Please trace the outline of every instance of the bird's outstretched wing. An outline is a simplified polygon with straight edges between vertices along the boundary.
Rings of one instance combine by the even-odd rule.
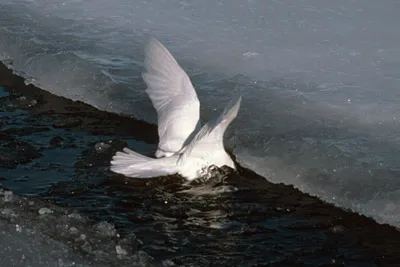
[[[200,129],[199,116],[199,112],[200,104],[195,90],[187,74],[180,66],[171,54],[159,41],[154,38],[150,38],[145,50],[145,59],[144,64],[147,72],[142,75],[147,87],[146,91],[150,98],[158,116],[158,125],[159,143],[156,157],[168,156],[179,151],[186,140],[196,128]]]
[[[220,116],[213,119],[206,123],[193,137],[189,142],[188,145],[181,150],[181,154],[179,160],[181,162],[187,158],[194,155],[200,155],[216,150],[224,149],[223,144],[223,137],[226,130],[229,125],[236,117],[238,113],[240,107],[241,99],[241,95],[229,102]]]

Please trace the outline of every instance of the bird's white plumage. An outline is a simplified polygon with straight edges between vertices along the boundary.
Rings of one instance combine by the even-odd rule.
[[[223,141],[223,137],[226,130],[229,125],[237,116],[241,101],[241,97],[239,97],[230,101],[225,108],[220,116],[213,119],[206,123],[193,137],[188,143],[180,152],[180,162],[185,161],[187,157],[194,157],[195,155],[201,157],[205,157],[204,154],[211,155],[217,155],[219,151],[227,155],[224,149]],[[218,161],[218,158],[210,160],[213,161]],[[215,165],[221,165],[217,164],[211,163]],[[218,166],[220,167],[224,165]],[[231,167],[233,166],[227,165]]]
[[[135,152],[127,148],[123,148],[123,152],[117,152],[113,158],[111,162],[111,170],[129,177],[137,177],[146,178],[153,177],[164,176],[177,173],[177,158],[169,157],[165,157],[157,159],[150,158]]]
[[[206,123],[196,134],[192,136],[187,145],[177,153],[169,157],[164,157],[155,159],[146,157],[126,148],[123,153],[118,151],[111,162],[111,170],[117,173],[123,174],[129,177],[148,178],[178,173],[189,180],[195,179],[204,175],[204,170],[213,165],[220,168],[225,165],[235,169],[234,163],[230,157],[226,152],[223,145],[223,137],[226,129],[233,120],[237,116],[241,100],[241,96],[235,101],[231,101],[226,107],[220,116]]]
[[[198,131],[200,127],[199,116],[199,112],[200,104],[190,79],[171,54],[159,41],[154,38],[150,38],[145,50],[145,59],[144,64],[147,72],[142,75],[147,87],[146,91],[150,98],[158,116],[158,123],[159,143],[156,157],[169,156],[179,151],[187,139],[194,130]]]
[[[177,173],[190,180],[206,175],[206,171],[211,166],[221,167],[225,165],[235,169],[234,163],[224,149],[223,138],[226,129],[237,116],[241,101],[241,97],[229,103],[220,116],[210,121],[200,128],[199,115],[199,100],[188,76],[165,47],[157,39],[151,38],[148,43],[145,53],[145,65],[147,72],[143,74],[143,78],[147,85],[146,91],[149,96],[158,115],[158,130],[160,139],[155,159],[141,155],[125,147],[122,152],[117,152],[111,162],[111,170],[129,177],[147,178],[168,175]]]

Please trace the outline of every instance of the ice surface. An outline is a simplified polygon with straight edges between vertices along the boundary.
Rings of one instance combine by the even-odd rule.
[[[398,32],[400,2],[395,0],[380,2],[369,0],[358,0],[242,1],[238,0],[202,1],[133,1],[128,0],[108,1],[58,0],[49,2],[44,0],[16,0],[0,4],[0,58],[27,80],[55,94],[83,101],[105,110],[127,113],[154,123],[155,113],[144,91],[145,87],[140,77],[143,57],[143,42],[148,34],[156,36],[166,45],[188,71],[198,92],[202,107],[202,118],[206,121],[215,114],[214,107],[240,92],[243,96],[243,106],[229,136],[229,143],[241,163],[275,182],[285,182],[329,201],[373,217],[377,220],[400,226],[400,183],[397,178],[400,167],[399,135],[400,101],[400,36]]]

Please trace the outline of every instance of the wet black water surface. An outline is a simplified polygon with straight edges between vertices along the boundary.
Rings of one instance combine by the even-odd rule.
[[[239,173],[231,173],[223,169],[220,174],[206,182],[193,182],[189,184],[179,177],[173,176],[154,179],[129,179],[109,172],[109,162],[113,154],[127,145],[141,153],[151,155],[155,150],[158,139],[155,126],[129,118],[102,112],[84,104],[57,97],[32,86],[25,86],[22,79],[11,74],[5,67],[0,66],[0,77],[0,186],[10,189],[16,194],[26,196],[67,208],[68,212],[52,213],[48,224],[65,220],[65,213],[73,214],[78,213],[93,223],[94,227],[118,232],[118,239],[97,237],[96,249],[87,242],[69,237],[60,229],[52,227],[38,227],[41,233],[66,244],[73,251],[81,255],[84,266],[101,266],[83,256],[90,254],[110,260],[109,266],[132,266],[131,254],[142,258],[138,265],[190,266],[400,266],[400,232],[391,226],[377,224],[373,220],[340,209],[304,194],[289,186],[274,184],[248,170],[240,168]],[[76,229],[89,236],[91,228]],[[33,227],[42,224],[32,220],[25,222]],[[12,221],[4,213],[0,220]],[[75,229],[66,231],[71,235],[75,234]]]

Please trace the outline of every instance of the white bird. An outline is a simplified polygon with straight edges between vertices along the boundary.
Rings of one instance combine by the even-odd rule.
[[[159,41],[154,38],[150,38],[145,50],[145,57],[144,64],[147,71],[142,76],[147,86],[146,92],[150,98],[158,116],[158,127],[159,141],[158,148],[155,154],[157,158],[165,156],[170,156],[179,151],[190,136],[200,130],[200,104],[195,90],[187,74],[180,66],[171,54]]]
[[[122,152],[117,152],[111,162],[111,170],[129,177],[146,178],[177,174],[177,173],[189,180],[192,180],[206,175],[212,165],[220,168],[226,166],[236,169],[233,161],[224,149],[223,138],[225,131],[228,126],[237,116],[241,100],[241,96],[234,101],[230,101],[220,116],[206,123],[196,134],[192,135],[185,146],[180,150],[169,157],[153,158],[147,157],[137,153],[125,147]]]

